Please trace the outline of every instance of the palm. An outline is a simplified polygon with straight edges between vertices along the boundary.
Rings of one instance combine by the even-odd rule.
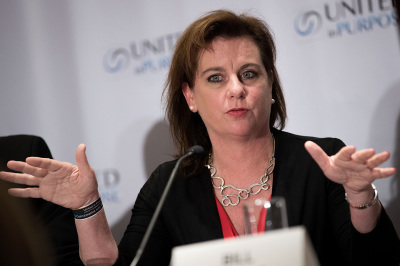
[[[58,171],[50,172],[40,181],[39,191],[40,197],[46,200],[65,207],[74,209],[83,206],[89,194],[93,193],[97,188],[97,183],[93,171],[90,176],[85,176],[81,174],[77,166],[71,164],[65,163]],[[87,188],[91,188],[89,192]]]
[[[368,185],[374,181],[373,175],[372,174],[372,170],[368,168],[365,164],[360,164],[353,161],[344,161],[338,158],[334,155],[334,156],[330,157],[330,164],[328,168],[324,172],[327,177],[334,182],[347,185],[347,187],[351,188],[355,190],[362,188]]]
[[[346,188],[353,191],[361,191],[369,187],[372,182],[377,179],[387,177],[395,173],[395,168],[377,168],[383,163],[389,159],[390,154],[387,152],[376,154],[373,149],[367,149],[356,152],[354,147],[350,146],[343,147],[339,152],[334,155],[329,157],[318,145],[309,141],[305,145],[307,150],[320,167],[326,176],[328,178],[334,182],[341,184]]]

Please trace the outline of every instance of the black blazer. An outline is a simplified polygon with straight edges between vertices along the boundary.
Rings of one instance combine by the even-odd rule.
[[[42,199],[36,199],[32,198],[26,199],[17,199],[21,205],[27,205],[33,212],[35,221],[31,221],[38,224],[38,230],[44,227],[46,231],[42,232],[49,237],[50,242],[54,248],[55,258],[57,265],[83,265],[79,257],[79,252],[78,239],[73,215],[71,210],[46,201]],[[25,161],[26,157],[35,156],[47,158],[52,158],[51,152],[43,139],[37,136],[25,135],[14,135],[12,136],[0,137],[0,171],[10,171],[5,164],[10,160]],[[19,185],[10,184],[1,180],[3,187],[16,187]],[[4,189],[1,193],[8,193]],[[53,254],[49,252],[49,256]]]
[[[313,140],[319,145],[330,155],[335,154],[344,144],[338,139],[327,138],[323,139],[299,136],[276,130],[272,130],[276,143],[276,162],[274,175],[272,196],[284,196],[287,203],[289,226],[304,225],[314,246],[321,265],[375,265],[399,265],[400,243],[395,230],[387,214],[383,209],[379,224],[371,233],[363,235],[359,233],[353,228],[350,218],[349,207],[344,198],[344,191],[343,187],[328,180],[305,149],[304,144],[306,140]],[[141,265],[168,265],[172,248],[176,246],[216,239],[223,238],[222,230],[209,171],[205,167],[203,172],[195,178],[187,178],[181,175],[177,176],[169,194],[152,235],[140,261]],[[132,217],[119,246],[119,257],[117,264],[124,265],[129,264],[135,254],[176,161],[161,164],[153,173],[141,190],[132,211]]]

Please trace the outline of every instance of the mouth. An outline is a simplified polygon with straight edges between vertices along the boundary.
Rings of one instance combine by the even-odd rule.
[[[226,113],[234,117],[241,117],[245,115],[248,111],[248,109],[244,108],[233,108],[231,109]]]

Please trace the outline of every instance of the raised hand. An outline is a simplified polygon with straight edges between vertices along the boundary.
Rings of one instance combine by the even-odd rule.
[[[378,153],[377,155],[373,149],[367,149],[356,151],[355,146],[347,146],[342,148],[339,152],[332,156],[328,156],[318,145],[308,140],[305,144],[306,149],[317,163],[328,178],[334,182],[341,184],[344,186],[347,192],[357,193],[368,190],[371,190],[371,184],[374,180],[391,176],[395,173],[396,169],[391,167],[389,168],[379,168],[379,166],[389,159],[391,153],[387,152]]]
[[[93,170],[90,166],[85,153],[86,147],[82,144],[78,146],[76,153],[76,165],[66,162],[62,162],[50,159],[37,157],[27,157],[26,162],[12,161],[8,162],[7,166],[11,169],[22,173],[0,172],[0,179],[19,184],[24,184],[32,187],[24,188],[13,188],[8,190],[10,194],[17,197],[21,197],[42,198],[46,200],[65,207],[73,209],[77,209],[90,203],[97,199],[99,195],[97,188],[98,184]]]

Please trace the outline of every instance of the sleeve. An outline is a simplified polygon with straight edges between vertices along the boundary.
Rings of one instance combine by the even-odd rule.
[[[377,265],[396,266],[400,265],[400,241],[393,225],[383,206],[382,208],[378,223],[374,229],[374,230],[366,234],[360,234],[353,226],[352,230],[353,250],[353,265]]]
[[[139,193],[134,206],[130,222],[119,245],[119,256],[115,265],[129,265],[135,256],[150,221],[156,208],[168,178],[169,169],[166,172],[163,166],[159,166],[154,172],[142,188]],[[138,265],[169,265],[172,247],[171,238],[167,229],[163,221],[163,217],[160,215],[155,225],[146,247],[144,250]]]

